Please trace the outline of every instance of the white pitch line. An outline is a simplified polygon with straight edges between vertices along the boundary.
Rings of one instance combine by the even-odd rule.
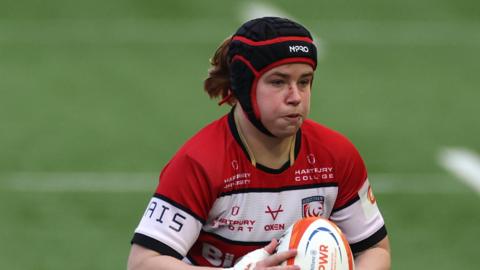
[[[147,192],[151,190],[152,194],[157,184],[158,173],[142,173],[120,172],[110,172],[106,173],[94,172],[14,172],[16,173],[0,174],[0,190],[32,192]]]
[[[131,172],[12,172],[12,173],[0,173],[0,192],[50,192],[54,193],[75,192],[108,192],[112,193],[121,192],[136,192],[153,193],[158,182],[158,173],[139,172],[135,173]],[[466,189],[452,181],[452,177],[447,174],[429,173],[416,174],[388,173],[370,173],[369,178],[376,194],[442,194],[465,193]]]
[[[474,152],[468,149],[462,148],[446,148],[440,152],[439,159],[440,164],[446,169],[456,176],[466,184],[472,188],[478,193],[480,193],[480,157]]]
[[[383,194],[420,194],[424,195],[435,194],[452,194],[469,192],[466,188],[455,183],[450,175],[445,173],[369,173],[369,180],[373,188],[374,193]]]

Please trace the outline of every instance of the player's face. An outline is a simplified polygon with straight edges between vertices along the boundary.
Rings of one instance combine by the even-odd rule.
[[[313,78],[313,68],[309,65],[301,63],[293,63],[279,66],[268,71],[260,77],[257,87],[257,101],[260,112],[263,125],[274,135],[281,138],[294,135],[308,115],[310,108],[311,85]]]

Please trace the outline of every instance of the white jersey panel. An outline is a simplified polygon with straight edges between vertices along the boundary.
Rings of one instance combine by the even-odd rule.
[[[211,210],[207,221],[203,229],[207,232],[213,233],[224,238],[235,241],[250,242],[254,242],[269,241],[273,238],[278,238],[280,234],[298,219],[309,216],[321,216],[328,217],[332,210],[337,196],[338,188],[335,186],[320,187],[305,189],[289,190],[278,192],[257,192],[239,193],[221,197],[216,200]]]
[[[175,206],[170,203],[158,198],[153,197],[150,202],[135,232],[148,236],[169,246],[182,255],[185,256],[190,248],[197,239],[202,226],[202,223],[188,213]]]
[[[349,243],[353,244],[366,239],[378,231],[384,224],[383,218],[379,210],[369,182],[368,178],[358,192],[359,200],[345,208],[334,212],[329,218],[338,225],[346,236]]]

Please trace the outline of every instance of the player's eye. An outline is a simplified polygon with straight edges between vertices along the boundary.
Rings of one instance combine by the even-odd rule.
[[[280,87],[284,85],[286,82],[285,80],[281,79],[273,79],[269,81],[270,84],[276,87]]]
[[[311,82],[311,79],[307,78],[299,80],[298,84],[299,84],[300,87],[304,88],[310,86]]]

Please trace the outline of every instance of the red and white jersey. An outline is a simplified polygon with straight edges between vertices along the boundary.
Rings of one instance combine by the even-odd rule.
[[[223,267],[229,267],[248,252],[264,246],[274,238],[278,239],[287,228],[298,219],[309,216],[323,216],[333,221],[342,229],[354,252],[359,252],[374,245],[386,236],[384,222],[370,187],[365,166],[358,152],[348,139],[336,132],[310,120],[305,121],[296,136],[295,160],[292,166],[288,163],[280,169],[272,170],[261,165],[253,166],[238,135],[231,113],[205,127],[182,147],[162,171],[157,189],[136,229],[132,242],[157,251],[162,254],[174,256],[195,265]]]

